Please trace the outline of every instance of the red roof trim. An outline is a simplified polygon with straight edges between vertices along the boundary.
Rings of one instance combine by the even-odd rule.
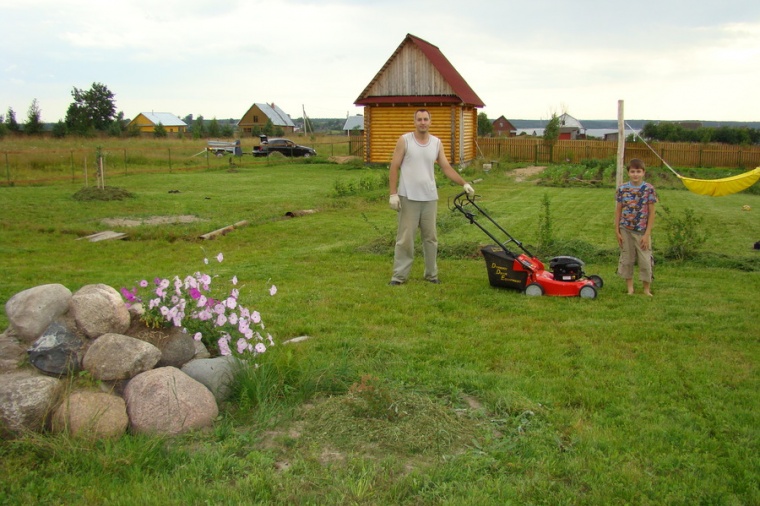
[[[364,95],[387,67],[396,55],[407,42],[415,44],[441,74],[459,98],[453,102],[468,104],[475,107],[481,107],[485,105],[464,79],[443,54],[438,47],[408,33],[407,36],[354,103],[359,106],[368,103],[385,103],[377,100],[383,98],[400,98],[417,103],[421,97],[414,96],[408,97],[365,97]],[[425,100],[425,102],[442,102],[451,103],[454,97],[446,96],[438,96],[436,100]]]
[[[433,104],[437,103],[454,104],[458,104],[462,103],[461,98],[456,96],[430,95],[424,96],[373,96],[364,98],[356,101],[355,105],[389,104]]]

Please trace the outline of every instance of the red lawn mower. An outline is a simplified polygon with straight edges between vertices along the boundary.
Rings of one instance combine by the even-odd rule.
[[[483,247],[481,251],[485,260],[491,286],[518,290],[529,296],[578,296],[582,298],[594,299],[603,285],[602,277],[595,275],[586,276],[583,270],[584,262],[573,256],[558,256],[551,259],[549,263],[551,271],[546,270],[544,264],[489,216],[475,201],[475,196],[471,197],[463,192],[454,197],[450,209],[460,211],[472,223],[498,244]],[[485,218],[509,239],[503,242],[476,220],[478,216]],[[523,253],[516,254],[506,246],[511,243],[516,244]]]

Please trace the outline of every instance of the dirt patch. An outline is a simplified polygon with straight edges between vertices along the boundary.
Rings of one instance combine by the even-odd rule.
[[[193,215],[180,215],[178,216],[156,216],[142,219],[136,218],[107,218],[100,221],[105,225],[113,227],[134,227],[142,225],[156,225],[179,224],[194,223],[192,222],[205,221]]]
[[[533,176],[541,173],[547,166],[530,166],[528,167],[515,169],[508,173],[514,176],[516,182],[522,182]]]
[[[355,156],[332,156],[328,158],[328,161],[339,164],[345,164],[355,162],[361,162],[362,158]]]

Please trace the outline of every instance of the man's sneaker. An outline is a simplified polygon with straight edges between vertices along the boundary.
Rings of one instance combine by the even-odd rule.
[[[392,286],[396,286],[404,284],[403,283],[399,281],[393,280],[389,282],[388,285]]]
[[[437,278],[433,279],[427,279],[427,281],[433,284],[441,284],[441,281]]]

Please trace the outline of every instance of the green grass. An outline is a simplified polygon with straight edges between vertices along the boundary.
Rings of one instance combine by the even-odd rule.
[[[760,254],[751,247],[760,237],[760,196],[745,193],[721,198],[702,197],[674,187],[659,190],[661,200],[674,214],[693,208],[709,237],[694,260],[679,262],[665,258],[665,231],[655,229],[655,298],[626,295],[624,282],[615,276],[614,195],[611,188],[546,187],[516,182],[503,171],[468,173],[491,216],[530,248],[537,244],[542,198],[549,196],[553,236],[560,248],[573,248],[606,283],[597,299],[531,298],[489,286],[486,269],[476,247],[491,240],[445,205],[458,189],[444,184],[439,205],[441,286],[423,282],[421,257],[414,265],[412,281],[401,287],[386,286],[391,274],[394,215],[387,207],[387,191],[367,183],[383,177],[383,170],[324,164],[290,164],[225,171],[119,176],[107,182],[134,195],[120,201],[74,200],[79,185],[0,188],[1,302],[27,287],[59,282],[74,290],[90,282],[131,287],[139,278],[187,274],[204,269],[202,258],[224,252],[225,261],[212,267],[222,276],[239,276],[242,302],[259,311],[277,342],[308,334],[306,342],[273,347],[261,357],[259,369],[241,371],[232,402],[224,407],[213,429],[169,439],[128,435],[116,441],[93,442],[47,435],[0,442],[0,503],[165,504],[760,504],[759,330]],[[102,219],[194,215],[199,222],[123,228],[130,240],[92,243],[77,238],[111,228]],[[246,219],[249,224],[213,241],[201,241],[199,235]],[[317,210],[300,218],[285,219],[286,211]],[[265,294],[268,280],[280,289],[274,298]],[[335,188],[354,188],[339,197]],[[0,313],[0,329],[8,319]]]

